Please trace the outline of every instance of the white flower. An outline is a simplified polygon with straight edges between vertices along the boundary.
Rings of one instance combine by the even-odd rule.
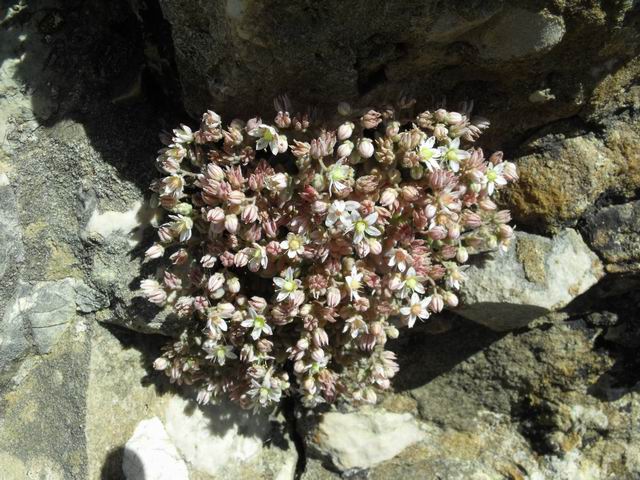
[[[268,146],[274,156],[279,152],[279,136],[275,128],[265,124],[260,124],[259,126],[249,131],[249,136],[258,137],[256,144],[256,149],[261,150],[266,149]]]
[[[459,172],[459,162],[462,160],[468,159],[470,156],[469,152],[459,149],[460,141],[459,137],[451,141],[448,146],[440,147],[441,155],[445,161],[448,161],[450,169],[454,172]]]
[[[361,315],[354,315],[346,320],[344,325],[343,332],[350,330],[350,334],[352,338],[355,338],[362,333],[368,333],[368,326]]]
[[[300,255],[304,254],[304,246],[306,242],[306,238],[291,232],[287,234],[287,239],[281,242],[280,246],[283,250],[287,251],[288,258],[293,259]]]
[[[326,227],[332,227],[339,219],[344,224],[349,223],[349,212],[356,211],[361,207],[359,203],[355,201],[348,201],[336,200],[330,205],[325,223]]]
[[[440,164],[435,160],[442,156],[442,151],[438,148],[433,148],[436,140],[434,136],[422,140],[418,147],[419,159],[425,163],[429,171],[440,169]]]
[[[253,247],[250,251],[250,259],[248,263],[249,270],[253,272],[257,271],[261,268],[266,269],[268,264],[268,258],[266,248],[256,243],[253,243]]]
[[[346,285],[349,290],[351,300],[358,300],[360,297],[358,292],[362,285],[361,281],[363,277],[363,274],[358,272],[355,266],[352,267],[351,275],[345,277],[345,281]]]
[[[503,186],[507,184],[507,180],[504,176],[504,172],[506,164],[505,162],[495,165],[490,164],[487,169],[485,173],[485,182],[488,194],[491,195],[493,194],[496,185]]]
[[[381,231],[374,226],[378,218],[378,212],[373,212],[363,219],[358,211],[353,211],[346,222],[343,222],[346,227],[345,232],[354,231],[353,238],[353,243],[357,244],[363,241],[366,235],[364,234],[375,237],[381,235]]]
[[[249,318],[245,319],[241,324],[242,327],[250,328],[253,327],[251,337],[256,341],[263,333],[266,335],[272,335],[273,333],[271,327],[267,323],[266,318],[262,314],[258,314],[252,307],[248,309]]]
[[[233,352],[233,347],[228,345],[213,345],[213,341],[207,340],[203,346],[203,350],[205,350],[208,354],[206,358],[218,363],[220,366],[224,366],[226,362],[226,359],[235,359],[239,357]]]
[[[326,175],[330,182],[329,187],[330,194],[333,188],[336,192],[340,192],[346,188],[347,188],[345,181],[350,179],[353,175],[353,170],[348,165],[344,165],[342,158],[332,165],[328,167]]]
[[[248,390],[247,394],[252,398],[258,401],[259,405],[266,406],[270,403],[279,401],[282,393],[279,386],[279,382],[275,381],[271,378],[271,371],[268,371],[261,383],[254,379],[251,380],[251,384],[252,388]]]
[[[162,179],[161,183],[160,194],[174,196],[175,198],[179,198],[183,196],[184,192],[185,181],[183,177],[179,175],[172,175]]]
[[[173,132],[174,133],[173,142],[177,144],[184,143],[188,143],[192,142],[194,138],[192,130],[187,125],[181,124],[179,129],[174,129]]]
[[[404,298],[411,294],[417,293],[420,294],[424,294],[425,292],[424,286],[422,284],[423,278],[417,275],[415,269],[411,266],[407,271],[404,278],[402,290],[400,292],[400,298]]]
[[[430,318],[429,317],[428,307],[432,297],[421,299],[417,293],[413,293],[410,300],[410,305],[401,308],[400,311],[401,314],[408,317],[408,325],[410,329],[414,325],[417,318],[424,319]]]
[[[192,219],[179,214],[177,215],[169,215],[170,219],[174,220],[171,225],[172,230],[178,235],[181,242],[188,241],[191,237],[193,225]]]
[[[395,265],[400,272],[404,272],[408,266],[408,262],[407,262],[410,258],[408,254],[404,249],[399,248],[397,249],[393,249],[386,253],[386,256],[389,257],[388,266],[393,268]]]
[[[284,300],[296,292],[301,285],[301,280],[293,278],[294,272],[290,266],[285,272],[284,278],[280,277],[275,277],[273,280],[279,290],[276,300],[280,302]]]
[[[449,288],[460,289],[462,283],[466,278],[466,276],[462,270],[458,266],[453,263],[447,263],[446,265],[448,268],[448,274],[446,278],[446,284]]]

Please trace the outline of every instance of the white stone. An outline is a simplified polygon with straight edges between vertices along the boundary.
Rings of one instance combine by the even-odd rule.
[[[168,436],[161,421],[156,417],[141,421],[136,428],[133,435],[124,446],[123,471],[127,480],[188,480],[189,476],[186,465]]]
[[[521,327],[538,317],[566,306],[576,297],[595,285],[604,274],[600,260],[586,245],[579,233],[568,228],[552,238],[519,232],[507,252],[503,254],[495,253],[484,259],[479,259],[466,271],[467,277],[461,291],[461,306],[456,312],[470,319],[499,331]]]
[[[165,423],[167,432],[187,463],[195,470],[214,476],[230,465],[251,460],[262,451],[264,442],[269,438],[270,425],[267,413],[253,413],[227,403],[203,406],[199,406],[196,402],[179,397],[174,397],[169,401],[165,414]]]
[[[91,236],[99,236],[106,239],[113,234],[118,233],[127,237],[131,245],[134,246],[138,244],[140,240],[140,227],[149,222],[154,212],[147,206],[138,201],[132,205],[130,209],[124,212],[112,211],[107,211],[100,213],[96,208],[93,212],[85,228],[86,235]]]
[[[313,440],[310,447],[323,457],[330,459],[334,466],[342,471],[354,469],[367,469],[392,458],[411,445],[422,440],[426,435],[412,415],[408,413],[392,413],[380,409],[364,408],[358,411],[349,413],[329,412],[324,414],[318,424],[312,436]]]

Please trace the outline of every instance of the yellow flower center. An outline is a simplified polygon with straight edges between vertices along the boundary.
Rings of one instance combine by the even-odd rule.
[[[433,155],[433,153],[430,148],[426,147],[422,147],[420,150],[420,154],[421,158],[425,160],[429,160]]]
[[[295,238],[289,241],[289,249],[292,250],[297,250],[300,248],[301,244],[299,240]]]
[[[296,283],[292,280],[288,280],[284,282],[283,289],[288,292],[292,292],[292,291],[296,290]]]
[[[363,220],[360,220],[356,222],[355,227],[355,231],[358,233],[364,233],[367,227],[367,223]]]
[[[419,304],[413,304],[411,307],[411,312],[412,314],[417,316],[418,315],[422,312],[422,306]]]
[[[446,154],[446,159],[449,161],[456,161],[458,160],[458,156],[456,150],[450,149]]]
[[[411,277],[406,280],[406,286],[411,289],[414,290],[417,285],[417,281],[415,277]]]
[[[497,174],[494,170],[489,170],[486,175],[488,180],[488,181],[493,182],[497,179],[498,175]]]

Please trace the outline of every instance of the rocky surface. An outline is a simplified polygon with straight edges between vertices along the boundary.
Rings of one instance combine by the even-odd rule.
[[[495,253],[488,255],[479,255],[465,272],[467,279],[462,290],[462,307],[456,311],[465,317],[497,330],[509,330],[527,325],[531,321],[547,313],[561,309],[598,282],[603,275],[601,262],[585,243],[579,233],[567,228],[552,238],[518,232],[512,247],[505,253]]]
[[[94,0],[15,0],[0,8],[0,461],[2,478],[117,479],[139,467],[151,449],[143,447],[133,467],[133,445],[142,440],[145,425],[156,425],[145,441],[161,441],[174,466],[185,464],[191,479],[240,478],[315,479],[348,478],[634,479],[640,476],[639,308],[640,74],[637,2],[526,1],[449,3],[327,2],[149,0],[102,2]],[[164,340],[149,333],[175,334],[180,323],[139,299],[139,281],[155,272],[141,260],[156,218],[147,195],[159,132],[189,118],[208,107],[238,114],[267,112],[274,94],[289,92],[295,100],[330,105],[341,99],[361,105],[378,98],[395,98],[400,90],[417,94],[423,104],[475,99],[475,111],[494,121],[486,145],[489,150],[501,145],[520,170],[521,181],[500,200],[512,210],[519,233],[512,250],[474,263],[463,313],[475,322],[449,313],[401,335],[395,344],[401,366],[393,392],[374,410],[332,409],[294,418],[292,404],[265,418],[217,407],[201,409],[148,368]]]
[[[613,272],[638,271],[640,264],[640,222],[640,201],[617,205],[612,205],[601,209],[586,217],[586,223],[584,229],[591,246],[604,260],[608,271]]]

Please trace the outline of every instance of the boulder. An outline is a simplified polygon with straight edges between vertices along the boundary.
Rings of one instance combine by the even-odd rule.
[[[578,232],[567,228],[552,238],[519,232],[515,235],[515,240],[505,253],[493,253],[476,259],[466,271],[467,278],[461,290],[461,306],[457,312],[465,317],[499,331],[518,328],[526,325],[534,319],[550,312],[559,310],[568,305],[572,300],[592,287],[603,275],[602,265],[599,259],[587,246]]]

